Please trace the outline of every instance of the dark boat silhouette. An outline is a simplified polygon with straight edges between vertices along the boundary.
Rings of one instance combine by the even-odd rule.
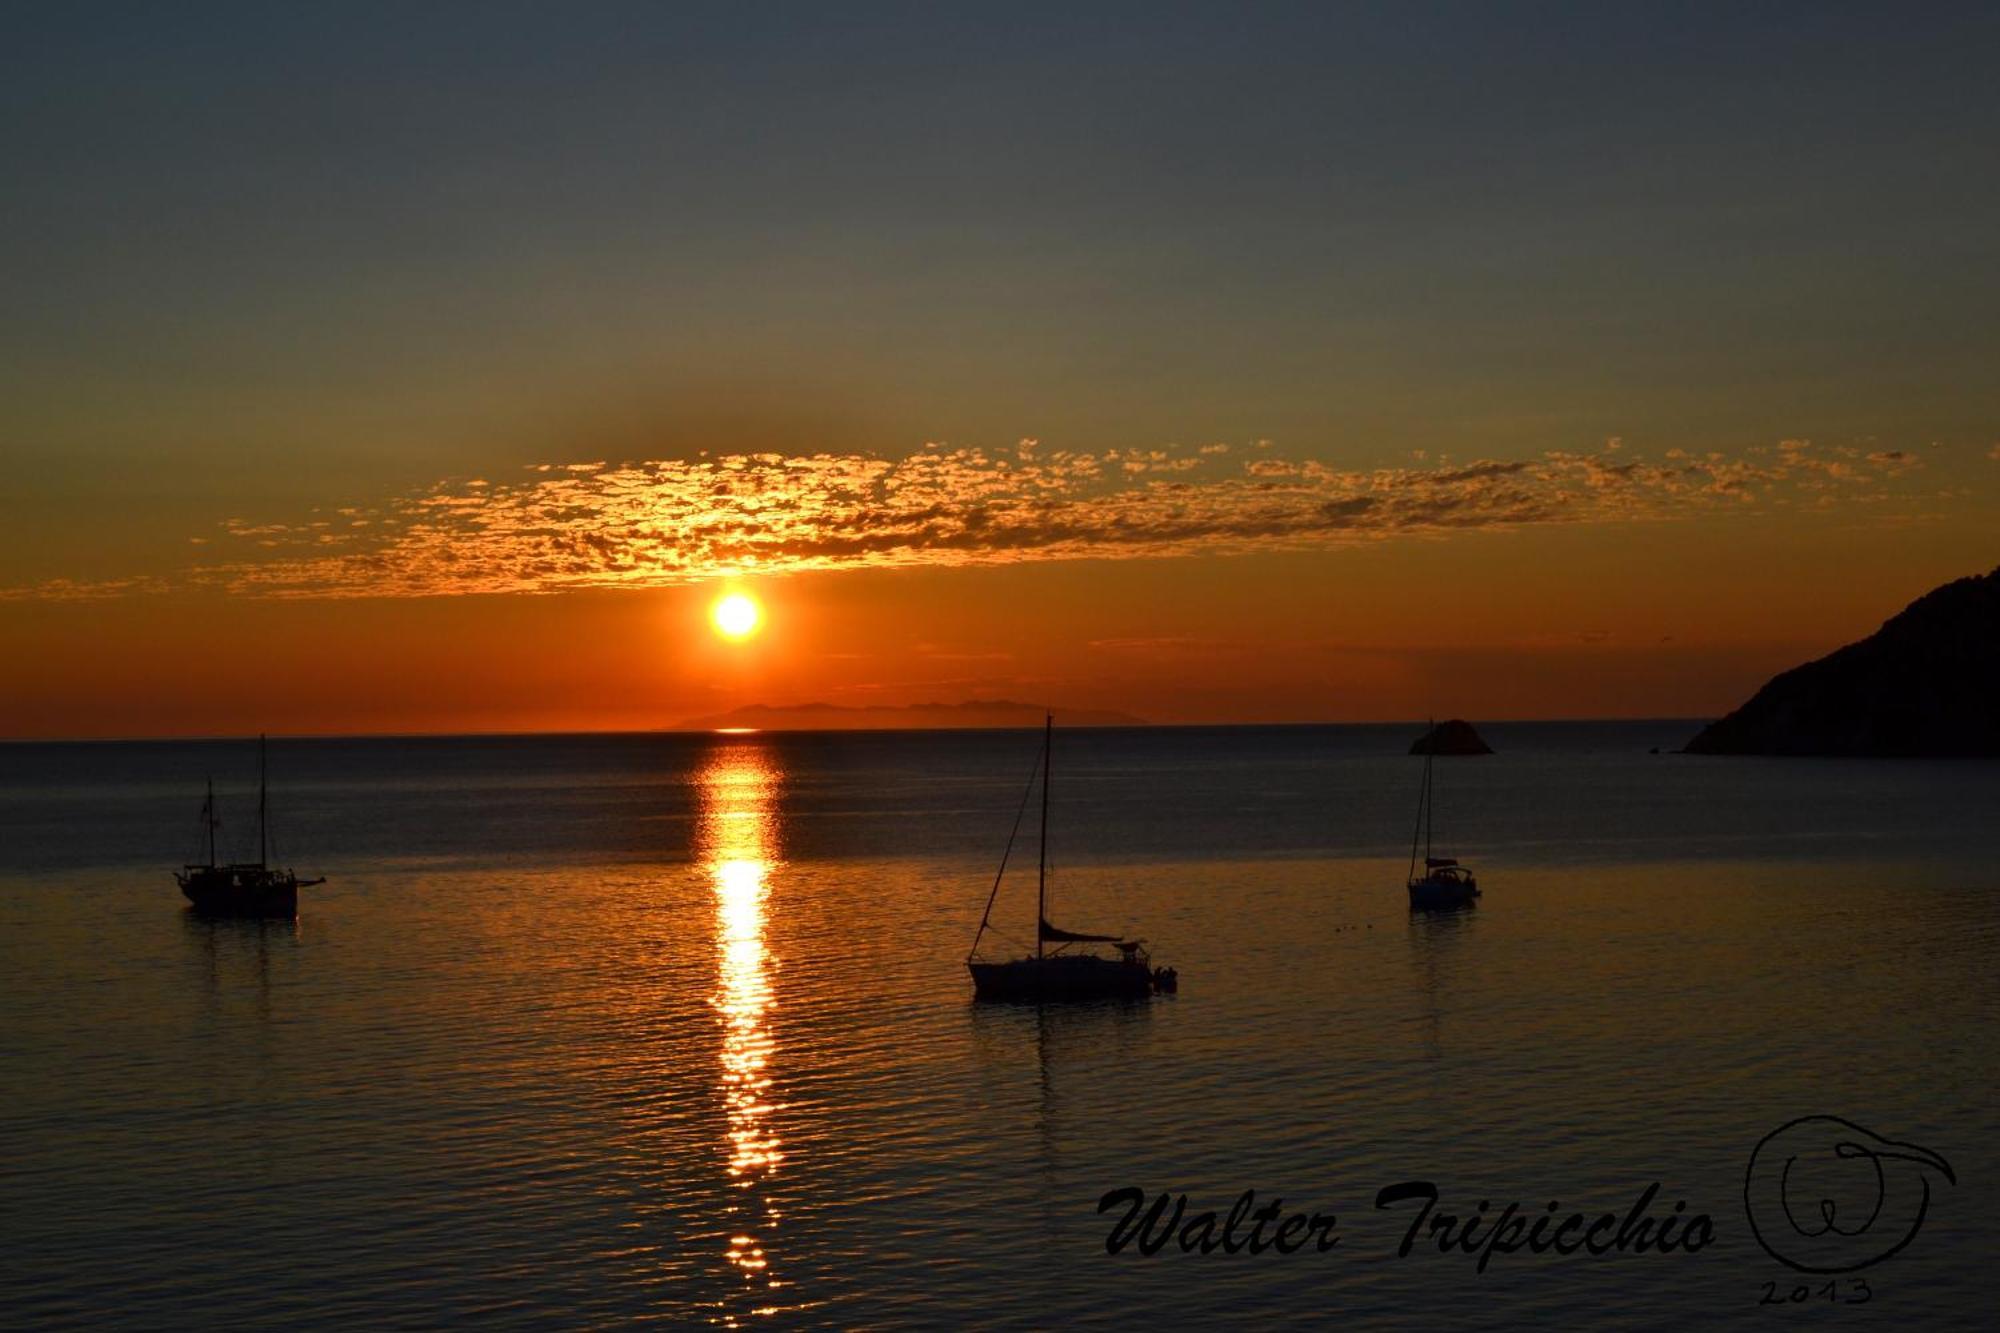
[[[268,804],[264,736],[259,736],[259,859],[254,863],[217,863],[215,834],[219,826],[211,778],[208,784],[201,815],[206,837],[207,862],[187,864],[174,875],[178,886],[195,909],[206,914],[230,916],[289,917],[297,915],[297,889],[325,882],[322,878],[300,880],[292,869],[272,868],[268,863]]]
[[[1432,829],[1435,798],[1433,770],[1438,745],[1430,744],[1425,747],[1425,764],[1407,882],[1411,910],[1451,910],[1474,905],[1481,894],[1475,874],[1455,858],[1432,855]],[[1417,874],[1417,850],[1421,838],[1424,874]],[[1436,728],[1429,735],[1435,736]]]
[[[1047,918],[1048,863],[1047,846],[1053,719],[1047,715],[1043,754],[1026,790],[967,961],[978,1002],[1039,1003],[1148,998],[1156,991],[1176,991],[1177,975],[1173,968],[1154,968],[1141,940],[1069,931],[1053,926]],[[1042,796],[1035,953],[1006,961],[980,960],[977,950],[990,924],[991,913],[1036,775],[1040,778]],[[1116,952],[1073,951],[1071,945],[1109,944]]]

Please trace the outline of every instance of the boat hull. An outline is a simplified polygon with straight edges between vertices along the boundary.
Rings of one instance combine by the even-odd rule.
[[[208,869],[203,867],[175,876],[180,888],[195,910],[204,914],[229,916],[296,917],[298,881],[294,875],[236,871],[226,868]]]
[[[1408,888],[1410,907],[1416,911],[1439,910],[1454,910],[1474,905],[1481,895],[1476,882],[1463,880],[1443,881],[1426,879],[1409,881]]]
[[[1156,988],[1156,973],[1146,964],[1131,960],[1076,955],[994,962],[969,962],[977,1001],[999,1003],[1054,1003],[1149,998]]]

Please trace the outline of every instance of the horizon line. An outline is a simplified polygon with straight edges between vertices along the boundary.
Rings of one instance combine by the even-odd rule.
[[[246,742],[259,738],[287,741],[443,740],[736,735],[857,735],[1037,731],[1041,723],[1016,725],[942,727],[932,726],[727,728],[686,726],[449,731],[366,731],[199,733],[119,736],[0,736],[0,745],[93,745]],[[1355,727],[1424,727],[1435,725],[1436,719],[1417,718],[1384,720],[1330,720],[1141,722],[1117,724],[1079,724],[1063,728],[1068,731],[1190,730]],[[1674,723],[1699,726],[1715,720],[1715,715],[1693,716],[1647,716],[1504,717],[1466,720],[1480,726]]]

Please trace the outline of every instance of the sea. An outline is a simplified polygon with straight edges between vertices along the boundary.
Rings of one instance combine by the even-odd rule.
[[[271,739],[269,856],[312,878],[293,921],[206,920],[185,908],[171,872],[205,855],[198,810],[214,779],[224,859],[257,857],[255,740],[0,746],[0,1327],[1001,1328],[1988,1327],[1999,1302],[2000,763],[1696,757],[1674,753],[1698,726],[1666,721],[1485,725],[1495,755],[1437,760],[1433,851],[1471,864],[1485,893],[1470,911],[1412,915],[1405,894],[1423,761],[1407,754],[1420,725],[1056,730],[1047,817],[1048,917],[1065,929],[1137,935],[1180,987],[1149,1002],[1042,1008],[976,1006],[964,964],[990,900],[986,955],[1032,950],[1042,838],[1036,731]],[[1573,1240],[1602,1217],[1602,1252],[1529,1245],[1507,1213]]]

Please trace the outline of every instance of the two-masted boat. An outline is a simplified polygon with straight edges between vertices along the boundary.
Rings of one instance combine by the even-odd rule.
[[[1036,1003],[1148,998],[1157,991],[1172,992],[1178,988],[1175,969],[1153,966],[1141,940],[1063,930],[1048,921],[1048,832],[1050,773],[1053,745],[1053,718],[1045,717],[1044,749],[1035,773],[1031,775],[967,961],[978,1001]],[[1033,795],[1038,777],[1041,789],[1041,833],[1039,854],[1035,953],[1004,961],[981,960],[978,955],[1029,797]],[[1075,946],[1112,945],[1111,954]]]
[[[1434,768],[1437,746],[1437,731],[1433,726],[1425,752],[1425,762],[1407,882],[1411,910],[1448,910],[1471,906],[1481,896],[1476,877],[1471,870],[1454,858],[1433,856],[1432,833],[1435,799]],[[1420,838],[1423,852],[1423,875],[1417,874],[1418,848]]]
[[[216,856],[216,833],[220,826],[211,778],[200,814],[206,839],[207,861],[187,864],[174,877],[183,894],[198,911],[217,915],[290,917],[297,914],[297,889],[325,882],[321,879],[300,880],[293,870],[268,865],[268,797],[264,737],[259,737],[258,861],[254,862],[218,863]]]

